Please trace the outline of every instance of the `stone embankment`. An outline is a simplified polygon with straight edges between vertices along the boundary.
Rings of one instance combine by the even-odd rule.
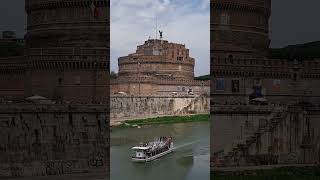
[[[0,125],[1,129],[0,134],[0,178],[19,177],[29,177],[33,179],[36,176],[57,176],[61,177],[65,176],[69,177],[73,175],[90,177],[92,175],[107,178],[109,170],[109,122],[107,105],[70,105],[52,104],[48,105],[32,104],[0,104]]]
[[[196,96],[174,97],[166,97],[162,96],[156,97],[142,97],[112,96],[111,99],[111,106],[110,111],[111,125],[116,125],[126,120],[141,119],[158,117],[165,116],[175,116],[195,114],[209,114],[210,102],[210,98],[207,96]]]

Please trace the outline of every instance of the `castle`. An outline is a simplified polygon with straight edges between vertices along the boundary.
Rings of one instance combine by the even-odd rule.
[[[25,0],[25,9],[27,13],[27,33],[25,37],[25,51],[23,56],[0,57],[0,124],[1,128],[0,137],[0,174],[1,178],[23,177],[46,176],[51,176],[55,179],[97,179],[101,178],[109,179],[109,152],[110,148],[109,113],[109,88],[108,84],[109,74],[109,29],[109,0]],[[17,41],[12,37],[0,42],[13,43]],[[11,33],[6,33],[9,37]]]
[[[44,0],[26,0],[25,5],[25,9],[27,13],[27,33],[25,37],[26,44],[24,56],[4,58],[0,58],[1,78],[0,96],[3,101],[22,101],[27,97],[38,95],[62,103],[91,103],[96,104],[108,102],[109,88],[108,84],[109,54],[108,39],[109,33],[105,30],[109,22],[107,16],[109,12],[109,1],[105,0],[97,0],[89,1],[85,0],[73,1],[56,0],[52,1]]]
[[[270,42],[269,37],[269,19],[271,11],[271,0],[240,0],[236,1],[224,0],[211,0],[211,101],[210,105],[211,117],[211,171],[220,170],[226,167],[233,167],[236,171],[238,166],[248,167],[275,164],[279,165],[320,163],[319,121],[320,87],[320,63],[318,59],[309,60],[299,59],[295,60],[283,59],[272,59],[267,56]]]
[[[211,94],[213,98],[213,103],[218,104],[238,104],[236,103],[248,104],[250,100],[261,97],[265,98],[274,103],[285,103],[295,98],[303,96],[311,101],[320,101],[320,92],[316,82],[320,79],[320,61],[316,59],[312,60],[303,60],[273,59],[267,58],[267,55],[270,42],[269,37],[269,19],[271,11],[271,0],[241,0],[234,2],[223,0],[211,0],[212,13],[211,30],[211,75],[213,76],[211,90]]]
[[[194,80],[194,71],[195,59],[189,56],[189,50],[182,44],[172,43],[162,39],[162,37],[159,39],[149,39],[142,45],[138,46],[136,52],[120,58],[118,60],[118,64],[119,68],[118,77],[110,81],[111,89],[111,95],[116,95],[120,93],[132,96],[179,96],[198,95],[209,94],[209,81]]]

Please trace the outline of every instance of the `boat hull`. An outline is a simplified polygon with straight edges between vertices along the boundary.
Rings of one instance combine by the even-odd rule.
[[[174,149],[172,148],[168,150],[164,152],[163,152],[151,157],[143,159],[136,158],[132,158],[132,161],[135,162],[148,162],[156,159],[161,157],[174,151]]]

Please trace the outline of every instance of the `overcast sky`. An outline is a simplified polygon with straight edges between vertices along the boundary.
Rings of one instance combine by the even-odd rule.
[[[155,37],[155,16],[158,16],[159,29],[164,30],[164,38],[170,41],[185,44],[190,50],[190,55],[196,59],[196,64],[195,71],[196,75],[209,74],[209,0],[115,0],[111,0],[111,54],[112,70],[117,70],[116,60],[118,56],[124,56],[135,51],[137,45],[141,44],[150,36]],[[306,1],[298,0],[272,0],[272,15],[270,21],[270,29],[271,47],[282,47],[291,44],[301,43],[320,40],[320,23],[317,22],[320,15],[320,0],[310,0]],[[24,11],[24,0],[0,0],[0,31],[7,30],[15,30],[19,38],[24,36],[25,31],[26,17]]]
[[[137,44],[141,46],[148,37],[155,38],[156,34],[156,20],[157,18],[158,29],[163,31],[164,39],[170,42],[185,44],[188,49],[190,49],[190,56],[196,58],[195,74],[208,74],[209,70],[210,44],[208,40],[210,39],[210,7],[209,0],[141,0],[137,1],[127,0],[111,0],[111,69],[117,69],[117,57],[122,56],[135,52]]]

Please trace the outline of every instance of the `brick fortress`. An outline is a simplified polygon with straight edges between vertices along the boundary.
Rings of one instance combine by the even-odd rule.
[[[182,44],[172,43],[162,39],[162,32],[159,39],[149,39],[142,45],[138,46],[136,52],[120,58],[118,60],[119,71],[117,78],[111,81],[111,95],[115,95],[120,93],[124,93],[128,95],[139,96],[171,96],[173,95],[184,96],[192,94],[194,95],[209,94],[209,81],[194,80],[194,71],[195,59],[189,56],[189,50]]]
[[[211,33],[211,40],[212,44],[211,53],[211,73],[213,77],[211,93],[213,97],[213,103],[222,104],[228,103],[235,104],[239,103],[248,104],[250,100],[259,97],[263,97],[275,103],[285,103],[296,97],[312,97],[312,101],[319,100],[320,92],[316,82],[320,79],[320,63],[317,59],[311,60],[306,60],[268,59],[267,55],[270,42],[269,37],[269,19],[271,11],[271,0],[241,0],[234,2],[223,0],[213,0],[211,3],[212,10]]]
[[[35,179],[34,176],[49,176],[53,179],[109,179],[109,149],[110,144],[109,117],[109,46],[109,0],[25,0],[25,7],[27,18],[27,32],[25,36],[25,52],[23,56],[0,57],[0,125],[1,129],[0,136],[0,178],[29,177],[21,179]],[[15,42],[12,38],[9,42]]]
[[[108,81],[108,62],[109,50],[107,46],[109,35],[106,30],[108,23],[107,15],[109,11],[107,7],[109,6],[108,1],[104,0],[95,0],[91,1],[87,0],[72,1],[56,0],[51,1],[45,0],[26,0],[25,7],[27,14],[27,33],[25,36],[26,45],[25,54],[23,57],[0,58],[1,78],[0,96],[2,100],[22,100],[28,97],[36,95],[45,97],[58,102],[81,103],[106,103],[109,92]]]
[[[271,0],[240,0],[236,1],[224,0],[211,0],[211,101],[210,105],[211,119],[211,170],[224,171],[226,167],[232,167],[231,170],[237,171],[239,166],[253,170],[249,166],[301,164],[319,164],[319,144],[319,130],[320,78],[320,61],[316,59],[309,60],[299,59],[294,60],[284,59],[272,59],[267,57],[270,42],[269,37],[269,19],[271,12]]]

